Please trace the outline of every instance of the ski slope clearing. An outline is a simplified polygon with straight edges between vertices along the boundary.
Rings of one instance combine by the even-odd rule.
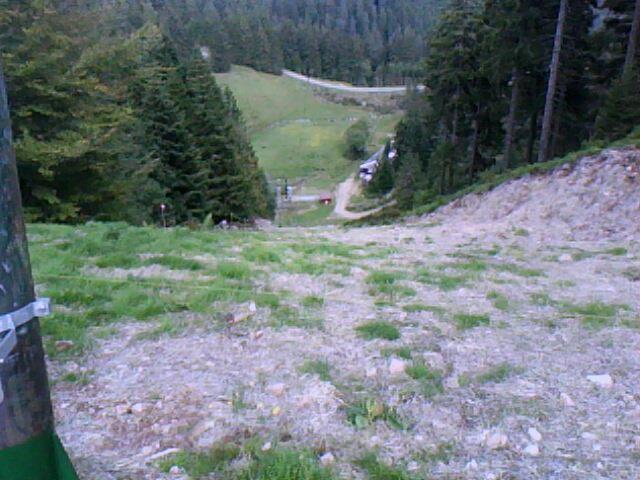
[[[431,215],[406,224],[355,229],[321,228],[276,229],[268,232],[163,230],[96,224],[78,227],[36,225],[29,227],[38,290],[59,303],[56,316],[42,320],[50,358],[59,431],[87,480],[206,478],[246,479],[247,468],[256,468],[286,452],[307,452],[308,468],[325,468],[322,479],[375,479],[379,469],[398,479],[634,479],[640,477],[640,235],[636,222],[640,198],[640,151],[612,150],[550,173],[511,182],[482,196],[469,196]]]

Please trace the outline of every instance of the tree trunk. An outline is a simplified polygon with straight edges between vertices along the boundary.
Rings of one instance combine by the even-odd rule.
[[[554,109],[554,101],[556,93],[559,74],[561,54],[568,7],[568,0],[561,0],[558,17],[549,77],[542,128],[538,157],[538,162],[543,162],[548,160],[551,129]]]
[[[559,94],[559,99],[557,108],[556,113],[554,117],[553,128],[553,132],[550,149],[550,157],[554,157],[557,156],[557,149],[559,141],[562,122],[562,118],[565,106],[564,97],[566,93],[566,88],[563,81],[558,88]]]
[[[511,165],[511,161],[515,132],[516,116],[519,102],[520,82],[519,73],[517,68],[514,67],[512,77],[512,87],[510,105],[506,126],[504,150],[502,162],[500,166],[500,170],[507,170]]]
[[[34,319],[16,330],[17,345],[0,366],[0,378],[5,399],[0,403],[0,451],[22,444],[33,438],[53,431],[53,417],[44,356],[38,319]],[[13,312],[33,302],[35,298],[22,211],[21,198],[12,143],[12,134],[3,71],[0,63],[0,264],[5,268],[0,268],[0,315]],[[0,461],[0,478],[24,478],[18,473],[22,467],[14,465],[14,472],[4,472],[5,465]]]
[[[535,141],[537,136],[538,120],[538,111],[536,110],[531,114],[530,123],[530,132],[527,149],[526,158],[526,163],[530,164],[534,162],[534,157]]]
[[[455,153],[456,155],[459,140],[458,135],[459,111],[458,105],[457,104],[454,111],[454,115],[452,127],[451,141],[452,145],[452,154],[448,161],[448,189],[450,192],[453,188],[454,165]],[[460,90],[458,86],[458,90],[456,96],[456,102],[459,97],[459,92]]]
[[[632,27],[630,32],[624,67],[623,76],[629,75],[634,65],[636,53],[640,35],[640,0],[636,0],[635,9],[632,23]]]
[[[473,182],[475,176],[476,168],[476,162],[478,146],[479,130],[479,124],[480,108],[478,105],[476,112],[476,114],[472,122],[472,132],[470,148],[469,153],[469,167],[470,181]]]

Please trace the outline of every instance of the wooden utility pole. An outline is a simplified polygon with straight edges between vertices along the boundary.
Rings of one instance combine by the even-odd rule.
[[[637,49],[640,38],[640,0],[636,0],[632,23],[632,27],[630,32],[624,67],[623,74],[625,77],[630,74],[634,65]]]
[[[550,68],[544,115],[539,149],[538,162],[544,162],[548,160],[549,152],[549,147],[554,108],[554,104],[557,88],[563,40],[568,7],[568,0],[561,0],[559,10],[551,64]]]
[[[36,301],[34,291],[22,211],[21,198],[12,141],[11,125],[3,70],[0,62],[0,414],[0,480],[56,480],[77,478],[54,432],[53,415],[39,321],[35,317],[46,313],[46,304]]]

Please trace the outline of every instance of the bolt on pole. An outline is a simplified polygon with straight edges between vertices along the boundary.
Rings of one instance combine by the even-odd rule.
[[[0,480],[69,480],[78,478],[54,432],[53,414],[39,322],[36,317],[21,325],[13,324],[12,318],[8,315],[34,303],[35,296],[27,243],[16,164],[12,141],[12,133],[3,67],[0,61],[0,318],[4,318],[4,331],[0,331],[0,345],[10,343],[13,348],[6,349],[8,355],[0,361],[0,383],[2,392],[0,398]]]

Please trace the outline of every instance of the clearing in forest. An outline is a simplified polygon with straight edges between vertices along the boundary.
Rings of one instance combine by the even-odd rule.
[[[86,480],[125,479],[402,479],[634,479],[640,477],[640,231],[630,217],[640,206],[640,153],[625,150],[606,153],[541,176],[511,182],[484,195],[467,197],[430,216],[400,225],[362,228],[279,229],[267,232],[163,230],[94,223],[81,227],[34,225],[29,228],[38,293],[55,298],[57,315],[42,320],[49,355],[59,431]],[[551,193],[563,192],[563,205]]]
[[[395,126],[400,117],[400,113],[381,114],[356,106],[330,102],[316,95],[311,87],[290,78],[261,73],[245,67],[234,66],[230,73],[215,75],[219,82],[231,88],[245,117],[252,142],[262,166],[272,179],[289,179],[292,185],[297,185],[306,193],[316,193],[322,191],[333,191],[336,185],[357,170],[359,163],[347,159],[344,155],[344,132],[358,119],[367,118],[373,129],[370,151],[376,151],[394,131]]]

